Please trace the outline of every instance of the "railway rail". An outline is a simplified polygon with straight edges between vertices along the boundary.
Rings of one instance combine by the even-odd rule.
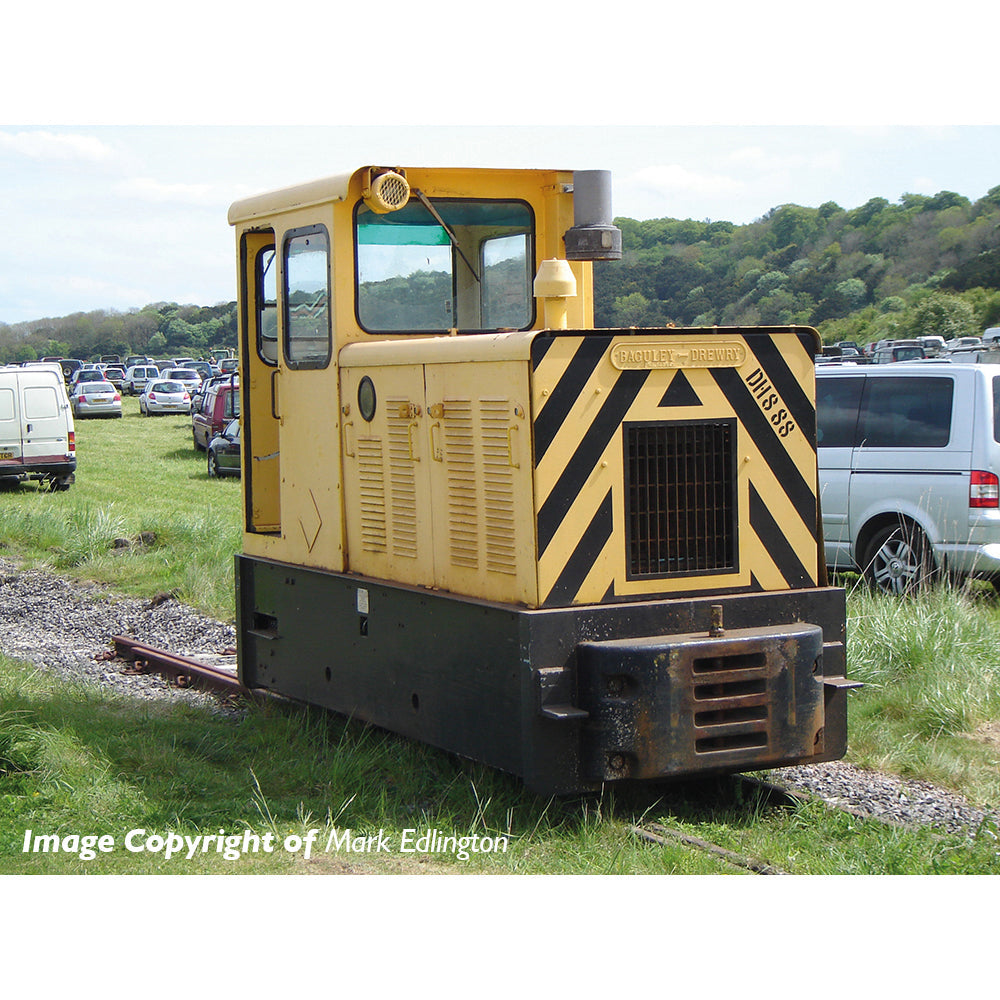
[[[236,673],[234,656],[232,669],[205,662],[204,658],[200,659],[181,655],[147,645],[125,636],[112,636],[116,656],[132,664],[130,671],[135,673],[156,672],[170,679],[180,687],[192,687],[205,689],[224,695],[253,697],[254,693],[240,682]]]
[[[792,807],[817,802],[826,808],[846,813],[859,819],[870,820],[901,830],[916,830],[921,824],[903,822],[890,816],[879,815],[856,808],[845,802],[744,774],[732,776],[734,797],[744,801],[754,799],[763,804]],[[671,826],[659,821],[632,825],[629,831],[639,839],[655,845],[666,846],[675,842],[718,859],[731,867],[762,875],[779,875],[790,874],[771,862],[737,852],[692,834],[679,826]]]

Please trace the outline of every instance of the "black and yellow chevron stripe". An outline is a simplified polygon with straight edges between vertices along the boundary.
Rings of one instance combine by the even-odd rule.
[[[814,331],[801,328],[670,330],[544,334],[531,346],[536,530],[540,605],[552,606],[726,590],[781,590],[818,584],[817,509],[814,380]],[[643,530],[644,511],[637,514],[627,492],[627,428],[720,427],[735,427],[730,488],[733,494],[734,557],[721,570],[639,573],[630,564],[629,535]]]

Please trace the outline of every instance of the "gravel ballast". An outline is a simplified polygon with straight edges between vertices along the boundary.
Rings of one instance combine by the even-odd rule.
[[[154,601],[109,595],[108,588],[67,580],[44,571],[24,569],[8,559],[0,559],[0,652],[69,678],[86,679],[124,694],[142,698],[181,698],[214,704],[213,696],[173,686],[155,674],[124,674],[122,661],[106,658],[113,649],[111,637],[119,634],[180,655],[222,654],[236,645],[235,626],[201,615],[164,594]],[[972,807],[959,795],[926,782],[861,769],[842,761],[781,769],[768,775],[773,782],[808,792],[865,815],[905,825],[930,825],[944,832],[975,831],[987,819],[997,822],[997,817]]]
[[[142,698],[178,698],[213,704],[211,695],[176,687],[156,674],[125,674],[121,660],[106,659],[114,649],[111,637],[117,635],[132,637],[142,643],[183,655],[220,654],[236,645],[235,627],[199,614],[165,594],[152,600],[109,595],[108,588],[64,579],[44,571],[24,569],[7,559],[0,559],[0,652],[76,680],[88,680],[131,696]]]

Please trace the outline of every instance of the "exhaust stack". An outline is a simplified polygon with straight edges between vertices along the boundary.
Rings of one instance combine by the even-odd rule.
[[[574,226],[565,233],[564,237],[567,260],[620,260],[622,256],[622,232],[612,223],[611,198],[611,172],[604,170],[574,171]]]

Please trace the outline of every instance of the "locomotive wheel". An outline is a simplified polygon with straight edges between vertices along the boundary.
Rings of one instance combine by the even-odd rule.
[[[900,595],[908,594],[927,586],[934,578],[936,571],[931,547],[921,529],[909,522],[881,529],[871,540],[864,557],[864,575],[870,586],[884,593]]]

